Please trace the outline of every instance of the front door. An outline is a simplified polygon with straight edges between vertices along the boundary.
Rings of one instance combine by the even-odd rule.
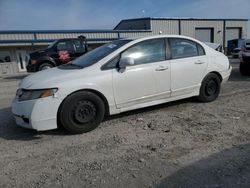
[[[113,83],[115,99],[116,104],[117,108],[125,108],[131,106],[153,101],[159,99],[160,96],[165,94],[165,97],[169,97],[170,93],[170,67],[168,67],[168,63],[166,60],[166,56],[165,39],[152,39],[150,40],[143,41],[134,45],[126,50],[121,54],[121,58],[126,57],[131,57],[134,61],[134,65],[131,66],[127,66],[125,72],[118,72],[116,68],[113,71]]]
[[[27,52],[24,50],[17,50],[16,53],[16,57],[18,66],[18,70],[21,71],[19,72],[26,71],[26,64],[25,60]]]

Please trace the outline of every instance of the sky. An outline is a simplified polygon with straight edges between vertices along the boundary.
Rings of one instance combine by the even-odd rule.
[[[239,18],[250,19],[250,0],[0,0],[0,30],[42,30],[65,29],[113,29],[120,20],[130,18],[153,17],[167,17],[190,18]],[[250,33],[250,26],[248,30]]]

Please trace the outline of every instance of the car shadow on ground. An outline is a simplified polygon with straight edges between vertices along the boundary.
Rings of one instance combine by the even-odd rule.
[[[27,73],[25,74],[16,75],[8,76],[3,76],[2,79],[7,80],[21,80],[25,78],[26,76],[31,75]]]
[[[233,68],[231,74],[229,78],[229,81],[250,81],[250,74],[249,76],[245,76],[241,75],[238,68]]]
[[[250,144],[241,145],[232,147],[233,148],[223,150],[208,157],[192,164],[179,170],[175,173],[169,176],[162,180],[159,184],[154,187],[159,188],[195,188],[234,188],[239,187],[243,188],[246,187],[250,187]]]
[[[66,135],[70,135],[67,131],[61,128],[55,130],[45,131],[40,132],[33,130],[20,127],[15,123],[14,118],[11,112],[11,108],[10,107],[8,108],[4,108],[0,109],[0,120],[1,118],[0,125],[0,138],[2,138],[8,140],[19,140],[24,141],[35,140],[39,139],[44,135],[57,135],[57,136],[61,135],[66,136]]]
[[[109,116],[105,117],[104,121],[108,121],[113,119],[117,119],[128,116],[135,115],[147,112],[151,112],[155,110],[161,110],[165,108],[173,107],[174,106],[183,105],[189,103],[200,103],[196,97],[190,97],[192,98],[181,99],[181,100],[169,102],[157,105],[146,107],[138,109],[125,112],[123,112],[119,114]]]
[[[44,135],[66,136],[71,134],[67,131],[64,128],[60,127],[59,128],[54,130],[44,131],[39,132],[34,130],[27,129],[20,127],[15,123],[14,118],[11,112],[11,108],[10,107],[6,108],[0,109],[0,120],[1,118],[0,127],[0,138],[2,138],[8,140],[19,140],[26,141],[39,139]],[[194,103],[199,102],[194,98],[187,98],[189,99],[185,99],[158,105],[144,108],[126,112],[121,113],[121,114],[109,116],[105,117],[103,121],[109,121],[114,119],[118,119],[124,117],[128,117],[132,115],[136,115],[141,113],[148,112],[161,109],[179,105],[189,103]]]

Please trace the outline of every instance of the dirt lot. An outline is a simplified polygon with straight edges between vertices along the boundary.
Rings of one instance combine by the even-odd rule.
[[[20,75],[0,78],[0,187],[137,187],[226,187],[250,187],[250,78],[240,76],[237,68],[238,64],[233,62],[234,68],[229,82],[223,86],[221,95],[217,100],[211,103],[199,103],[194,99],[188,99],[126,113],[108,118],[94,131],[80,135],[70,135],[63,130],[58,130],[43,132],[37,132],[17,127],[14,122],[10,109],[10,105],[18,82],[24,75]]]

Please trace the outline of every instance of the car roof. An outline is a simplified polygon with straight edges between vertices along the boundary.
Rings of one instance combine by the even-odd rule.
[[[199,41],[193,38],[187,36],[179,35],[165,35],[159,34],[161,35],[154,35],[143,37],[126,38],[120,39],[123,40],[130,40],[134,41],[141,40],[153,39],[158,38],[182,38],[191,40],[201,43],[201,41]]]
[[[159,38],[167,38],[169,37],[174,38],[172,37],[176,38],[174,37],[179,38],[191,38],[186,36],[180,35],[166,35],[160,34],[158,35],[154,35],[139,37],[135,37],[125,38],[128,39],[135,40],[140,39],[144,39]]]

